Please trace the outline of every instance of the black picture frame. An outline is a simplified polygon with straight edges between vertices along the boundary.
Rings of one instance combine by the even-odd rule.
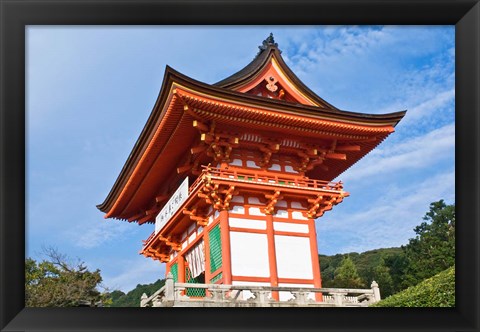
[[[479,150],[480,12],[479,1],[432,0],[408,1],[339,0],[335,1],[277,0],[236,1],[217,0],[180,1],[106,0],[96,1],[0,0],[1,42],[0,183],[0,327],[2,331],[90,331],[105,330],[120,331],[247,330],[260,330],[383,331],[479,331],[479,325],[479,180]],[[342,308],[275,308],[191,308],[173,309],[119,308],[24,308],[25,205],[25,128],[25,25],[66,25],[191,25],[195,24],[258,25],[377,24],[456,25],[456,212],[457,218],[456,307],[415,309],[373,308],[362,309]]]

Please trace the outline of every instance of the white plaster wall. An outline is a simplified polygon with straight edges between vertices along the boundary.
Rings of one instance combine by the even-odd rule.
[[[251,204],[261,204],[258,198],[259,197],[248,197],[248,203]]]
[[[297,173],[293,168],[292,166],[288,165],[285,166],[285,171],[291,173]]]
[[[232,198],[232,202],[244,203],[244,197],[242,196],[235,196]]]
[[[274,230],[281,231],[293,232],[304,233],[308,233],[308,225],[302,224],[291,223],[281,222],[274,222]]]
[[[230,227],[240,227],[244,228],[257,229],[266,230],[266,221],[264,220],[256,220],[250,219],[236,218],[230,217],[229,219],[229,223]]]
[[[275,217],[282,218],[288,218],[288,211],[286,210],[277,210],[277,213],[276,211]]]
[[[283,278],[313,279],[312,260],[310,250],[310,242],[309,238],[278,235],[275,235],[275,243],[278,277]]]
[[[294,208],[304,209],[300,202],[291,202],[291,207]]]
[[[256,207],[253,207],[249,208],[249,214],[252,215],[260,216],[264,216],[264,213],[260,210],[261,209]]]
[[[285,200],[281,200],[277,202],[276,205],[276,206],[281,207],[287,207],[287,202]]]
[[[271,170],[279,171],[281,170],[281,166],[278,164],[272,164],[270,168],[268,169]]]
[[[232,275],[243,276],[270,277],[268,255],[268,243],[266,234],[262,234],[239,232],[230,232],[231,255]]]
[[[247,160],[247,167],[254,168],[258,168],[256,169],[260,168],[260,167],[256,165],[254,161],[250,160]]]
[[[239,205],[232,207],[231,213],[244,214],[245,212],[245,208],[242,206],[237,206]]]
[[[302,212],[298,211],[293,211],[292,214],[292,219],[303,220],[307,220],[309,219],[304,216],[303,216]]]
[[[242,160],[240,159],[234,159],[234,160],[230,162],[230,165],[238,166],[242,166]]]

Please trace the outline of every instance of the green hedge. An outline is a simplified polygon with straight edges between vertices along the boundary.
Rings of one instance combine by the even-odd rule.
[[[371,307],[455,307],[455,266],[447,269],[428,279],[427,279],[416,285],[408,288],[403,291],[388,297],[375,304],[371,305]]]

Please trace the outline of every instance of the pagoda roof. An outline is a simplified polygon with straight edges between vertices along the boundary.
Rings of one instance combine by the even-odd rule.
[[[288,78],[296,87],[300,91],[317,107],[326,108],[333,110],[338,110],[337,108],[320,97],[316,94],[301,81],[288,66],[283,59],[277,43],[274,42],[272,33],[259,47],[259,51],[253,60],[242,69],[228,77],[212,85],[228,89],[236,90],[257,78],[268,65],[275,61]]]
[[[167,196],[170,192],[159,192],[159,188],[170,182],[169,190],[174,189],[172,174],[177,174],[177,164],[191,148],[192,143],[198,135],[198,130],[192,126],[192,120],[200,118],[216,122],[227,127],[250,128],[266,131],[285,136],[285,128],[289,127],[292,134],[308,138],[312,140],[324,137],[347,141],[351,140],[357,142],[362,151],[347,152],[349,161],[328,160],[329,171],[321,174],[323,180],[331,181],[373,149],[394,130],[394,126],[404,117],[405,111],[386,114],[370,114],[351,112],[337,109],[313,93],[292,74],[281,58],[280,52],[275,44],[264,43],[264,47],[250,64],[235,74],[215,84],[207,84],[191,78],[166,65],[162,86],[152,111],[137,141],[113,186],[103,203],[96,207],[106,214],[104,218],[113,218],[137,221],[145,219],[145,215],[158,213],[160,204],[152,209],[151,204],[160,196]],[[255,80],[263,80],[259,75],[273,59],[276,60],[293,85],[289,91],[294,95],[296,89],[307,98],[297,102],[259,96],[242,91],[243,86],[255,84]]]

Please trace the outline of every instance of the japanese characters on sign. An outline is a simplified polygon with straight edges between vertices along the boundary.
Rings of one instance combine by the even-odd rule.
[[[155,222],[155,235],[164,227],[167,222],[177,211],[180,206],[184,203],[188,196],[188,191],[189,187],[188,182],[188,177],[187,177],[171,197],[163,208],[157,216]]]

